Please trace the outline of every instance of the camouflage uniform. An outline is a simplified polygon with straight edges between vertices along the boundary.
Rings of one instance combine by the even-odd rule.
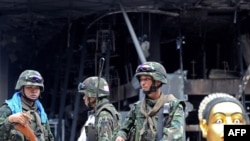
[[[125,140],[142,141],[154,141],[158,140],[165,141],[185,141],[185,119],[184,110],[185,106],[184,102],[177,99],[171,94],[164,95],[166,94],[161,93],[160,99],[154,100],[150,99],[145,96],[143,100],[139,101],[136,103],[131,105],[131,108],[123,123],[123,124],[117,135],[121,137]],[[155,80],[159,81],[163,83],[167,83],[166,72],[164,68],[161,64],[154,62],[147,62],[137,67],[135,76],[139,79],[141,75],[149,75]],[[146,117],[141,107],[145,107],[145,110],[147,113],[152,110],[158,101],[164,101],[160,109],[163,107],[163,112],[159,113],[159,110],[154,113],[147,115],[150,117]],[[158,121],[160,114],[162,114],[163,122]],[[148,118],[152,118],[152,122],[150,123]],[[156,136],[162,133],[163,134],[159,137]],[[144,92],[145,94],[148,92]]]
[[[110,103],[107,97],[108,95],[109,97],[109,89],[108,84],[105,79],[101,78],[100,77],[99,83],[98,96],[97,95],[96,93],[98,84],[98,77],[93,76],[95,77],[90,77],[86,79],[83,83],[80,83],[78,87],[79,93],[83,94],[89,97],[93,97],[96,98],[98,97],[98,100],[96,106],[92,111],[92,115],[95,115],[95,122],[94,124],[97,129],[96,130],[96,134],[95,132],[98,141],[111,141],[115,139],[117,133],[120,128],[121,124],[121,117],[120,113],[118,113],[114,106]],[[82,127],[86,129],[85,130],[87,133],[86,127]],[[78,141],[80,141],[81,136],[79,139],[78,137]],[[85,133],[89,136],[91,134]]]
[[[9,123],[7,117],[12,114],[11,110],[10,109],[6,103],[2,105],[0,109],[0,140],[7,141],[27,141],[22,134],[14,129],[14,124]],[[37,136],[39,140],[40,141],[54,141],[54,139],[50,129],[49,123],[47,120],[45,123],[41,124],[42,129],[39,128],[39,124],[36,122],[34,113],[31,113],[32,119],[30,125],[33,130]],[[30,110],[34,110],[38,108],[37,107],[35,104],[33,107],[28,106],[26,103],[22,103],[24,104],[28,107],[27,109],[23,109],[23,112],[26,112]],[[37,110],[36,112],[38,112]]]
[[[3,141],[28,141],[24,136],[23,134],[18,131],[14,128],[15,123],[11,123],[8,121],[8,117],[13,114],[20,112],[29,112],[32,118],[29,125],[34,132],[36,136],[39,141],[54,141],[54,138],[51,131],[47,117],[47,116],[39,100],[36,100],[34,105],[33,106],[29,106],[24,100],[21,96],[21,92],[16,92],[11,99],[5,101],[5,102],[0,108],[0,140]],[[43,82],[33,82],[31,79],[33,78],[27,78],[32,75],[34,76],[37,75],[40,77],[42,76],[36,71],[30,70],[25,70],[20,76],[16,86],[16,90],[21,90],[24,85],[36,85],[40,87],[43,92],[44,88]],[[13,105],[13,104],[17,107],[10,109]],[[21,111],[16,111],[17,108],[20,108]],[[40,116],[38,115],[43,116],[43,118],[39,117]]]

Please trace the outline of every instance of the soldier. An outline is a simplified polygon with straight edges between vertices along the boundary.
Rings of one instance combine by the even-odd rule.
[[[78,92],[82,94],[83,94],[83,99],[86,106],[91,109],[88,119],[85,124],[82,128],[80,138],[79,136],[78,141],[112,141],[116,135],[121,125],[121,116],[110,102],[108,98],[109,94],[110,94],[109,87],[109,86],[106,80],[102,78],[94,76],[84,79],[83,83],[79,83],[78,88]]]
[[[37,141],[35,140],[44,141],[55,141],[51,131],[48,120],[47,115],[42,105],[38,99],[40,95],[44,90],[44,81],[41,75],[38,71],[32,70],[24,70],[20,75],[15,88],[17,91],[12,97],[11,99],[6,100],[0,108],[0,140],[3,141]]]
[[[249,120],[247,115],[242,105],[239,100],[232,96],[226,93],[212,93],[205,97],[200,104],[198,112],[198,116],[200,128],[202,132],[202,136],[208,141],[224,141],[224,124],[249,124]]]
[[[142,89],[142,90],[145,95],[143,99],[134,104],[125,119],[116,139],[116,141],[123,141],[127,140],[140,141],[154,141],[158,140],[177,141],[185,141],[185,119],[184,110],[185,106],[184,102],[177,99],[171,94],[165,94],[159,89],[162,85],[167,83],[167,74],[165,69],[160,63],[154,62],[145,62],[137,67],[135,76],[138,80]]]

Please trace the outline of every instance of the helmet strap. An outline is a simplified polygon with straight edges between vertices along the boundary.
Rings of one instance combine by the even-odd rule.
[[[153,92],[156,92],[157,89],[161,87],[161,85],[157,86],[156,87],[155,80],[154,81],[153,79],[152,84],[149,90],[147,91],[143,91],[144,94],[149,94]]]
[[[26,101],[30,103],[30,102],[34,102],[36,101],[27,97],[24,91],[24,90],[23,86],[20,91],[22,96]]]

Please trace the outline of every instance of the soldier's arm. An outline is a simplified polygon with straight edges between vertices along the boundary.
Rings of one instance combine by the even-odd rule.
[[[125,140],[129,139],[128,138],[128,135],[130,131],[130,130],[134,125],[136,117],[136,104],[133,104],[131,107],[131,108],[124,120],[122,125],[118,133],[117,132],[117,137],[119,136],[123,138]]]
[[[185,137],[185,122],[184,105],[185,107],[184,102],[181,102],[177,100],[171,102],[172,107],[170,109],[170,116],[171,120],[166,120],[164,124],[163,132],[163,136],[162,140],[165,141],[182,141]]]
[[[98,141],[111,141],[112,137],[113,129],[113,120],[114,120],[112,116],[108,111],[104,110],[103,111],[102,110],[98,116],[97,128],[98,130]]]
[[[0,108],[0,140],[7,140],[9,136],[11,128],[12,130],[14,126],[14,125],[9,122],[8,120],[9,114],[10,116],[12,112],[11,112],[10,108],[6,105],[2,105]]]

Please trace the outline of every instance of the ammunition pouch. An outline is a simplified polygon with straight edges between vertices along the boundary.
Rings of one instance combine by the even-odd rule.
[[[12,140],[10,141],[14,140],[12,141],[17,140],[24,140],[25,139],[23,135],[23,134],[18,131],[14,129],[13,129],[10,131],[10,135],[8,140]]]
[[[141,137],[141,140],[144,141],[152,141],[152,139],[154,139],[156,135],[157,134],[152,133],[152,131],[148,128],[143,134]]]
[[[87,137],[87,141],[97,141],[98,139],[97,128],[96,127],[92,125],[87,125],[89,126],[85,126],[86,135]]]

